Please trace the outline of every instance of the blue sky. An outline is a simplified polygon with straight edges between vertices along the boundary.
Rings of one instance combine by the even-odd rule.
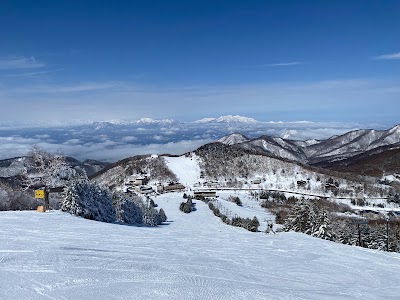
[[[211,116],[238,114],[264,121],[292,121],[297,120],[378,123],[391,125],[399,123],[400,93],[400,1],[137,1],[2,1],[0,3],[0,103],[3,112],[1,123],[35,122],[40,121],[59,122],[120,119],[137,119],[142,117],[167,118],[189,121]]]

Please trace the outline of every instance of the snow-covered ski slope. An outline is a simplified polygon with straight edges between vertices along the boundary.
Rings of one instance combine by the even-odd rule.
[[[219,208],[221,212],[230,218],[234,217],[236,215],[243,218],[248,218],[252,219],[255,215],[259,221],[260,225],[258,229],[260,231],[265,231],[267,228],[268,222],[275,222],[275,215],[271,213],[267,210],[261,207],[259,202],[255,200],[255,198],[250,196],[249,193],[242,191],[218,191],[219,198],[214,201],[214,205]],[[232,202],[228,201],[229,196],[236,196],[240,198],[243,206],[239,206]],[[274,228],[281,227],[280,225],[274,224]]]
[[[400,292],[400,255],[342,245],[295,233],[283,233],[272,235],[251,232],[226,225],[212,213],[204,203],[196,201],[197,210],[189,214],[181,213],[178,208],[183,194],[170,194],[156,198],[156,202],[165,209],[170,222],[157,228],[126,226],[86,220],[56,211],[46,213],[26,212],[0,212],[0,299],[259,299],[398,299]]]
[[[169,169],[176,175],[181,184],[192,186],[196,183],[200,181],[200,172],[201,172],[198,160],[200,159],[194,154],[187,156],[171,157],[165,156],[164,158]]]

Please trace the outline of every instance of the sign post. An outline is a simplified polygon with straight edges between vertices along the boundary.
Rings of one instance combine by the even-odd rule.
[[[35,198],[38,199],[44,199],[44,209],[45,211],[49,209],[49,193],[47,189],[46,188],[44,189],[39,189],[35,190]]]
[[[40,189],[41,190],[35,190],[35,198],[38,199],[44,199],[45,197],[45,195],[44,190]]]

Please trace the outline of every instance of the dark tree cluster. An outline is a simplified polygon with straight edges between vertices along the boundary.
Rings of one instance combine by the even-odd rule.
[[[112,205],[112,198],[109,190],[89,181],[87,178],[81,177],[71,181],[64,187],[64,200],[61,206],[61,210],[72,214],[78,216],[88,219],[105,222],[112,222],[116,221],[115,211]]]
[[[186,213],[190,213],[196,209],[194,209],[195,203],[192,202],[192,197],[188,196],[185,198],[187,199],[186,202],[182,202],[180,205],[179,209],[183,212]]]
[[[278,192],[262,190],[258,195],[254,194],[260,199],[271,200],[275,202],[282,202],[287,200],[287,199],[284,193],[280,192]]]
[[[233,195],[229,196],[227,200],[231,202],[237,204],[235,205],[241,206],[243,205],[241,199],[237,196],[231,196]]]
[[[298,200],[292,208],[285,223],[284,227],[285,231],[292,231],[301,232],[317,237],[333,241],[336,237],[334,232],[331,226],[331,221],[327,211],[325,210],[319,210],[314,201],[308,200],[303,198]]]
[[[203,146],[196,150],[195,154],[201,157],[202,169],[208,178],[219,178],[223,177],[226,179],[235,179],[238,177],[248,178],[252,171],[253,167],[249,162],[251,158],[251,154],[255,153],[238,147],[225,145],[221,143],[212,143]]]
[[[319,200],[299,199],[291,209],[289,214],[286,216],[284,226],[285,231],[293,231],[305,233],[317,237],[345,244],[360,246],[371,249],[386,250],[386,247],[389,246],[389,251],[400,252],[400,223],[396,217],[392,215],[392,219],[387,225],[385,220],[380,220],[370,221],[366,224],[357,225],[359,220],[350,218],[340,217],[336,217],[321,205]],[[387,234],[388,230],[389,236]]]
[[[231,219],[229,218],[220,211],[219,208],[214,205],[212,201],[205,201],[207,202],[210,209],[214,214],[214,215],[218,217],[226,224],[238,227],[241,227],[246,229],[252,232],[257,232],[260,224],[256,216],[255,215],[253,219],[247,218],[242,218],[238,216],[236,216]]]
[[[390,194],[388,198],[388,201],[396,204],[400,205],[400,196],[397,192],[396,194],[392,195],[394,194]]]
[[[166,218],[165,212],[161,209],[157,211],[154,204],[150,200],[147,204],[139,197],[129,196],[126,194],[119,192],[112,194],[108,189],[88,180],[86,177],[77,177],[66,185],[63,192],[64,198],[61,204],[61,210],[70,213],[74,215],[93,220],[107,222],[118,222],[128,224],[142,224],[151,226],[155,226],[165,222]]]

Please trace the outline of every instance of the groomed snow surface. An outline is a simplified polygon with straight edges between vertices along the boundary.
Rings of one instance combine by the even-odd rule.
[[[193,186],[196,183],[200,181],[200,172],[201,172],[198,160],[200,159],[194,154],[189,156],[169,157],[164,157],[165,160],[168,167],[177,177],[180,183],[185,185],[189,185]]]
[[[400,255],[337,244],[296,233],[281,233],[274,235],[255,233],[223,224],[203,202],[195,201],[197,210],[189,214],[181,213],[178,208],[183,195],[170,193],[154,199],[166,212],[170,222],[156,228],[128,226],[90,221],[57,211],[44,213],[28,212],[0,212],[0,299],[399,299],[400,291]]]

